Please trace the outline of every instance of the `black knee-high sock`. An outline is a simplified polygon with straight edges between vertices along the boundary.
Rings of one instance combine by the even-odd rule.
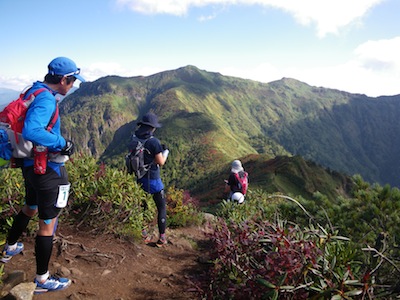
[[[41,275],[45,274],[48,270],[48,267],[50,259],[52,253],[53,243],[53,236],[36,236],[35,251],[36,255],[37,275]]]
[[[31,218],[23,213],[21,210],[14,218],[12,226],[8,234],[7,242],[11,245],[15,244],[25,229],[26,229]]]

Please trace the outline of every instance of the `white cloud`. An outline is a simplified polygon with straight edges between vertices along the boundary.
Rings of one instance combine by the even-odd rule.
[[[385,95],[395,95],[400,94],[400,58],[398,54],[400,51],[400,36],[389,40],[369,41],[357,47],[354,51],[354,55],[353,59],[338,65],[316,67],[314,68],[299,68],[295,67],[283,68],[269,63],[261,64],[255,67],[246,69],[238,69],[228,68],[221,71],[222,74],[264,82],[269,82],[280,79],[283,77],[290,77],[301,81],[313,86],[336,89],[352,93],[361,93],[371,97],[375,97]]]
[[[166,71],[160,67],[122,67],[119,63],[113,62],[97,62],[91,64],[87,66],[83,65],[81,74],[84,79],[89,82],[94,81],[102,77],[111,75],[115,75],[124,77],[141,76],[147,76],[152,75],[156,73]],[[0,88],[13,89],[11,90],[21,91],[25,88],[30,85],[37,80],[42,81],[44,77],[35,77],[23,75],[19,76],[12,77],[0,76]],[[76,80],[76,84],[77,88],[80,84],[80,82]]]
[[[127,71],[123,69],[120,64],[113,62],[97,62],[83,68],[82,69],[82,75],[86,81],[93,81],[101,77],[107,76],[110,75],[115,75],[117,74],[121,76],[125,76]]]
[[[18,91],[22,91],[24,89],[28,86],[33,85],[31,84],[39,79],[35,78],[31,78],[33,77],[23,75],[23,76],[16,77],[18,76],[12,77],[0,76],[0,88],[5,88],[14,90]]]
[[[204,22],[209,21],[216,18],[217,17],[216,13],[213,13],[213,14],[205,16],[201,16],[197,19],[201,22]]]
[[[266,83],[286,77],[290,77],[314,86],[337,89],[351,93],[363,93],[372,97],[384,95],[395,95],[400,94],[400,55],[400,36],[392,39],[388,39],[366,42],[358,46],[353,52],[354,56],[351,60],[338,65],[302,68],[294,67],[286,68],[269,62],[265,62],[256,66],[244,68],[234,67],[221,67],[216,70],[212,67],[206,70],[212,72],[218,72],[224,75],[254,80]],[[93,81],[103,76],[116,75],[125,77],[140,76],[147,76],[183,66],[171,67],[167,69],[163,66],[142,67],[121,65],[115,62],[98,62],[87,66],[82,66],[82,76],[88,81]],[[16,77],[8,77],[0,76],[0,88],[7,88],[20,91],[39,78],[26,76]],[[205,68],[199,64],[199,68]]]
[[[174,0],[161,0],[163,1],[155,0],[117,0],[117,4],[123,7],[126,6],[130,9],[137,12],[145,14],[170,14],[180,16],[184,15],[187,13],[189,6],[196,4],[192,1],[188,1],[182,0],[184,1]],[[198,0],[194,2],[199,2]]]
[[[86,81],[94,81],[101,77],[112,75],[122,76],[123,77],[142,76],[146,76],[154,74],[160,72],[167,71],[157,67],[126,67],[128,66],[122,67],[119,63],[113,62],[97,62],[83,68],[82,75]]]
[[[329,33],[337,34],[339,30],[355,22],[359,22],[364,15],[374,6],[375,6],[386,0],[354,0],[350,1],[346,0],[304,0],[300,1],[296,0],[288,0],[284,1],[274,0],[266,0],[264,1],[259,1],[267,5],[269,4],[277,8],[283,9],[293,15],[298,22],[303,25],[309,25],[315,23],[318,37],[322,37]]]
[[[336,34],[344,27],[360,21],[372,7],[384,2],[385,0],[304,0],[301,1],[297,0],[161,0],[116,0],[117,4],[122,7],[127,7],[134,11],[145,14],[170,14],[180,16],[186,15],[191,7],[202,7],[210,5],[218,5],[222,6],[231,5],[256,5],[281,9],[289,13],[302,25],[307,26],[315,24],[318,37],[323,37],[328,33]]]
[[[398,75],[400,71],[400,36],[392,39],[388,39],[373,41],[369,41],[357,47],[355,51],[354,51],[360,63],[364,68],[369,69],[376,71],[395,72],[397,71]]]

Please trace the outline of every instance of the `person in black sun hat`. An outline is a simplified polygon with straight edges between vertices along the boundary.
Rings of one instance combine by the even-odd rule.
[[[136,180],[146,192],[151,194],[156,205],[158,213],[157,219],[159,235],[159,238],[155,246],[162,247],[167,245],[167,241],[165,232],[166,230],[166,201],[164,193],[164,187],[160,173],[160,166],[164,165],[167,159],[170,150],[164,145],[160,143],[158,139],[153,136],[156,129],[162,126],[158,121],[158,116],[151,112],[144,115],[141,121],[137,123],[138,127],[134,135],[141,140],[145,141],[144,146],[147,151],[144,152],[144,160],[145,164],[151,164],[150,168],[144,176]],[[146,244],[147,243],[151,243],[151,237],[145,228],[142,232],[142,236]]]

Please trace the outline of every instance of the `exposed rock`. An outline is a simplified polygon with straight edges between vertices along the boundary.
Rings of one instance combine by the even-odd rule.
[[[83,272],[80,270],[76,268],[71,268],[70,270],[72,275],[77,276],[79,277],[83,275]]]
[[[113,272],[110,270],[104,270],[101,275],[104,276],[109,274]]]
[[[63,266],[62,266],[58,269],[60,270],[58,270],[62,277],[69,277],[71,273],[71,271],[67,268]]]
[[[68,299],[71,300],[83,300],[83,299],[78,293],[74,293],[70,295]]]
[[[16,286],[10,290],[10,295],[12,295],[17,300],[31,300],[33,297],[36,286],[36,284],[32,282],[28,282],[30,283],[21,283]]]
[[[24,271],[19,270],[15,270],[15,271],[10,272],[7,276],[3,281],[3,285],[2,289],[1,296],[3,296],[7,295],[12,288],[26,280],[26,275]]]
[[[204,213],[204,216],[205,220],[210,222],[215,220],[216,218],[216,216],[210,213]]]

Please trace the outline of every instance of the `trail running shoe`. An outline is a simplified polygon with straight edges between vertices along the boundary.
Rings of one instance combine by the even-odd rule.
[[[11,260],[12,257],[20,253],[24,250],[24,246],[23,243],[18,242],[17,245],[16,249],[12,250],[8,249],[9,248],[7,244],[2,252],[2,256],[0,260],[1,262],[6,263]]]
[[[143,229],[141,234],[142,236],[142,238],[145,244],[146,244],[150,243],[152,239],[151,235],[148,234],[147,230]]]
[[[49,277],[46,281],[42,283],[38,282],[36,278],[35,277],[34,283],[36,284],[36,288],[34,292],[35,294],[39,294],[52,291],[56,291],[63,290],[70,286],[71,285],[71,281],[70,279],[53,276]]]
[[[149,244],[152,240],[152,238],[149,234],[147,237],[143,239],[143,240],[145,244]]]
[[[166,238],[164,237],[159,237],[161,238],[157,241],[156,246],[160,248],[166,246],[168,243]]]

